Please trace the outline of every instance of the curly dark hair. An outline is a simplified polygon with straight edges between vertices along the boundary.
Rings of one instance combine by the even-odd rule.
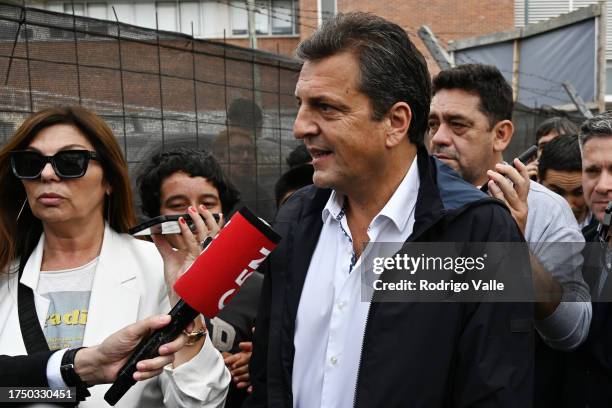
[[[225,176],[221,167],[215,158],[209,152],[180,147],[155,154],[140,173],[137,179],[137,185],[141,201],[141,209],[146,216],[154,217],[159,215],[161,206],[160,193],[162,182],[168,177],[177,172],[184,172],[193,177],[202,177],[207,179],[218,191],[223,213],[228,215],[240,199],[240,193]]]

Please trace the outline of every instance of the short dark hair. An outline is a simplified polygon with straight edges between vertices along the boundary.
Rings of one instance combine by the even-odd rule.
[[[538,169],[538,173],[541,180],[545,179],[547,170],[568,171],[576,171],[581,172],[582,168],[580,148],[577,134],[565,134],[557,137],[546,144],[543,149],[539,160]]]
[[[512,97],[512,89],[501,73],[495,66],[479,64],[467,64],[441,71],[433,80],[433,96],[439,91],[445,89],[449,90],[458,89],[477,95],[480,99],[479,110],[488,118],[490,128],[502,120],[511,120],[514,105]]]
[[[580,145],[583,146],[589,139],[596,137],[612,137],[612,111],[606,111],[584,121],[581,126],[579,136]]]
[[[554,131],[559,135],[571,134],[574,135],[578,134],[578,127],[572,122],[566,118],[557,116],[544,120],[538,127],[536,131],[536,143],[544,136]]]
[[[293,190],[297,190],[308,185],[313,184],[313,180],[314,168],[312,164],[302,164],[290,169],[279,178],[275,185],[275,198],[277,207],[279,207],[281,200],[286,193]]]
[[[141,208],[144,214],[149,217],[154,217],[160,215],[161,199],[161,185],[166,178],[177,172],[183,172],[192,177],[202,177],[207,179],[218,191],[223,213],[229,214],[240,198],[240,194],[225,176],[220,165],[209,152],[181,147],[155,154],[138,176],[137,183],[141,201]]]
[[[352,53],[359,59],[360,73],[359,90],[370,99],[373,109],[373,120],[380,121],[395,103],[403,101],[411,107],[413,117],[408,131],[409,139],[414,145],[422,145],[427,126],[431,96],[431,86],[430,77],[424,57],[417,49],[400,26],[373,14],[360,12],[353,12],[344,14],[340,13],[328,20],[310,37],[298,44],[297,55],[303,61],[317,61],[347,51]]]
[[[227,120],[229,125],[236,126],[248,129],[259,128],[263,125],[263,115],[260,107],[253,100],[244,98],[236,98],[230,104],[227,113]]]

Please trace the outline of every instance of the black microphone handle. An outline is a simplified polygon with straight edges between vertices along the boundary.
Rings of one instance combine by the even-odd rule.
[[[105,394],[104,399],[113,407],[136,382],[133,377],[138,362],[147,359],[153,358],[159,356],[159,347],[164,344],[172,341],[197,317],[199,313],[188,305],[184,300],[180,299],[170,312],[171,322],[166,326],[153,332],[149,337],[145,338],[139,343],[131,357],[121,369],[115,381]]]

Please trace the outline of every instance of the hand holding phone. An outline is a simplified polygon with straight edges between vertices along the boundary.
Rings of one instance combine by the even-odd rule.
[[[538,149],[537,145],[533,145],[526,150],[517,157],[520,162],[526,165],[528,177],[532,180],[537,181],[538,175],[538,164],[539,164],[537,159],[531,160],[535,158]]]
[[[168,293],[171,304],[175,304],[178,299],[172,288],[174,283],[201,253],[204,245],[217,235],[223,222],[222,214],[213,214],[202,205],[189,208],[187,214],[168,215],[159,217],[139,226],[140,230],[134,233],[144,235],[153,233],[151,237],[163,259],[164,265],[164,275],[169,292]]]
[[[179,217],[185,219],[189,228],[193,231],[195,230],[195,226],[189,214],[159,215],[132,228],[128,231],[130,235],[137,236],[159,235],[172,234],[178,234],[181,232],[179,224]],[[217,223],[220,219],[220,215],[216,213],[212,213],[213,217]]]
[[[535,144],[531,146],[517,157],[523,164],[528,164],[529,161],[536,155],[538,147]]]

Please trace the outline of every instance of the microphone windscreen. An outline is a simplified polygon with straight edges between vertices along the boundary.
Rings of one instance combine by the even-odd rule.
[[[203,253],[199,255],[191,266],[174,284],[174,290],[188,305],[208,318],[216,316],[237,292],[242,284],[257,268],[280,241],[280,237],[269,225],[258,218],[245,207],[242,207],[220,231]]]

